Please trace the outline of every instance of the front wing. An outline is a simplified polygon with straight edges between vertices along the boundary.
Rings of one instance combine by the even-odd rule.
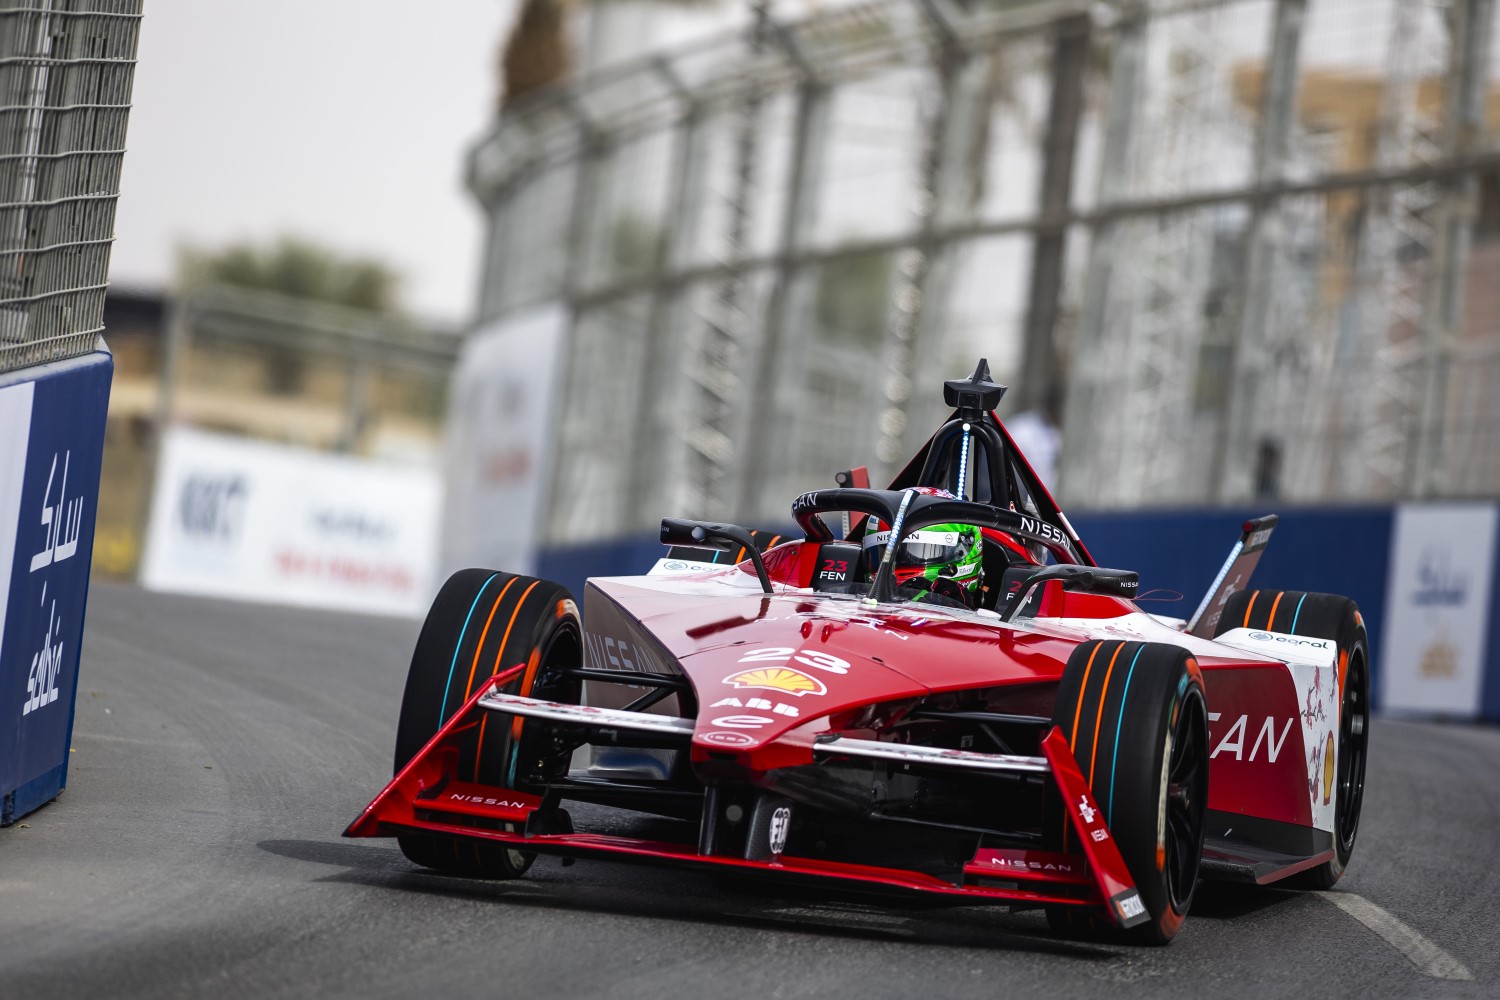
[[[926,872],[780,854],[763,860],[703,852],[684,844],[557,829],[554,797],[456,780],[460,736],[490,713],[586,728],[605,740],[638,734],[689,745],[695,728],[693,720],[630,711],[548,702],[504,693],[501,689],[520,668],[493,676],[372,801],[343,833],[350,838],[417,834],[447,836],[492,842],[554,856],[614,859],[701,869],[733,870],[804,882],[836,883],[882,893],[958,902],[1085,906],[1105,909],[1117,925],[1130,928],[1149,919],[1135,885],[1062,732],[1054,726],[1042,741],[1043,757],[989,754],[829,736],[818,739],[813,754],[882,759],[898,764],[986,772],[1049,774],[1064,802],[1071,832],[1069,852],[980,848],[956,882]]]

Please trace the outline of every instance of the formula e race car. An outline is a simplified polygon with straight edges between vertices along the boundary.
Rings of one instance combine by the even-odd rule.
[[[1369,731],[1369,647],[1363,620],[1348,598],[1244,588],[1276,519],[1251,521],[1190,622],[1153,616],[1136,606],[1137,574],[1098,566],[993,412],[1003,393],[982,361],[973,376],[944,384],[950,416],[886,490],[868,489],[854,469],[834,488],[802,494],[790,509],[804,537],[787,540],[728,524],[664,519],[660,536],[673,549],[646,575],[589,580],[581,614],[566,589],[543,580],[477,568],[455,573],[434,600],[412,657],[396,735],[395,777],[346,830],[347,837],[395,836],[408,860],[442,872],[504,879],[523,876],[537,855],[638,861],[861,890],[907,900],[1042,907],[1054,931],[1164,944],[1179,931],[1200,877],[1326,889],[1343,874],[1357,835]],[[620,811],[668,820],[620,823]]]

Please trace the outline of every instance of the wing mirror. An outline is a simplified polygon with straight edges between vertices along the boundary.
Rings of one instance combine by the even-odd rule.
[[[1041,568],[1026,578],[1004,617],[1005,622],[1019,617],[1043,584],[1055,580],[1060,581],[1065,591],[1134,599],[1138,592],[1139,578],[1135,571],[1067,564],[1058,564]]]
[[[769,594],[773,592],[762,556],[749,530],[737,525],[672,518],[662,518],[659,540],[665,545],[704,548],[724,552],[734,552],[743,548],[752,562],[764,593]]]

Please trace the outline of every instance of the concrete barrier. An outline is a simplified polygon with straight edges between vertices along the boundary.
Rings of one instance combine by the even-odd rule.
[[[1500,629],[1491,624],[1500,619],[1500,530],[1500,506],[1488,502],[1358,507],[1289,508],[1273,503],[1250,508],[1080,513],[1069,517],[1100,564],[1139,571],[1145,610],[1188,618],[1222,563],[1243,519],[1267,513],[1280,513],[1281,522],[1252,582],[1258,588],[1338,593],[1354,598],[1362,610],[1371,640],[1375,707],[1389,713],[1436,718],[1500,720]],[[566,584],[578,594],[586,577],[643,573],[664,550],[651,535],[542,549],[537,575]]]
[[[55,797],[65,787],[80,653],[87,599],[106,415],[114,362],[101,340],[95,353],[0,375],[0,825],[7,825]]]

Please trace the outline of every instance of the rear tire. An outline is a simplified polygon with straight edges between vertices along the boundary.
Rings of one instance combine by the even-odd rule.
[[[1362,804],[1370,720],[1369,646],[1366,628],[1355,601],[1338,595],[1296,592],[1250,591],[1233,594],[1225,606],[1217,633],[1241,627],[1333,640],[1337,644],[1341,704],[1338,739],[1334,828],[1334,856],[1326,863],[1277,883],[1278,887],[1323,890],[1331,888],[1344,873],[1355,843]]]
[[[523,663],[528,668],[504,687],[507,692],[560,700],[578,700],[577,683],[563,691],[548,675],[558,666],[580,666],[582,657],[581,626],[577,609],[567,589],[548,581],[490,570],[466,569],[451,575],[432,604],[414,649],[398,722],[394,766],[398,773],[491,676]],[[493,878],[516,878],[524,874],[536,857],[533,853],[470,840],[403,834],[396,839],[404,855],[414,863],[452,874]],[[461,742],[456,779],[507,788],[517,787],[516,774],[529,768],[519,763],[527,737],[524,724],[514,728],[505,717],[487,717]]]
[[[1170,644],[1097,640],[1083,643],[1073,652],[1062,677],[1052,719],[1061,728],[1094,795],[1151,919],[1122,933],[1126,940],[1141,944],[1165,944],[1176,935],[1191,905],[1200,864],[1208,797],[1208,736],[1206,703],[1200,668],[1188,651]],[[1095,936],[1120,933],[1104,913],[1068,906],[1047,908],[1049,925],[1069,936]],[[1076,833],[1066,822],[1065,843],[1072,843]]]

